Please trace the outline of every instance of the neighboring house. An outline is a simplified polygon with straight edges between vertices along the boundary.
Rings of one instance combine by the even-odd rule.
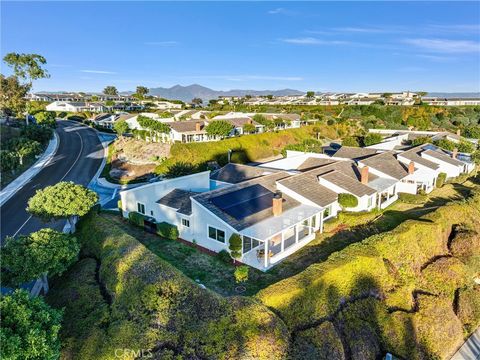
[[[154,103],[156,108],[161,110],[180,109],[182,108],[182,104],[174,103],[167,101],[155,101],[152,103]]]
[[[65,101],[54,101],[46,106],[46,110],[50,111],[65,112],[71,112],[75,113],[88,111],[89,112],[98,112],[98,113],[106,111],[106,107],[103,104],[99,103],[74,102]]]
[[[434,98],[424,97],[426,98],[422,98],[422,102],[429,105],[446,106],[476,106],[480,105],[480,99],[476,98],[448,98],[450,99],[442,98]]]
[[[473,170],[475,166],[473,162],[465,160],[461,160],[458,158],[458,152],[454,151],[450,154],[439,148],[431,144],[424,144],[398,154],[397,157],[401,162],[406,163],[414,161],[415,165],[420,167],[426,171],[431,173],[430,181],[433,178],[437,178],[439,173],[445,173],[447,178],[448,179],[456,177],[462,174],[469,173]]]
[[[197,120],[192,120],[190,121],[177,121],[169,124],[171,129],[170,134],[171,141],[176,142],[190,143],[191,142],[202,142],[214,140],[214,138],[210,137],[207,133],[205,129],[206,125],[207,125],[205,121]]]

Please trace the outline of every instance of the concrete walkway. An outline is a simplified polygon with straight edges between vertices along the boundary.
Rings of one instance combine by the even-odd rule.
[[[450,360],[480,360],[480,326],[467,340],[453,356]]]
[[[19,190],[27,183],[49,162],[56,152],[59,144],[59,140],[57,132],[54,132],[54,137],[50,141],[45,151],[37,161],[29,168],[25,171],[18,177],[5,187],[0,193],[0,207],[7,201]]]

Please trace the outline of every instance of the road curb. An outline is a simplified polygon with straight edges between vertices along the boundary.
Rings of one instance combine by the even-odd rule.
[[[0,192],[0,207],[6,202],[18,191],[26,184],[37,174],[38,174],[46,164],[48,164],[53,157],[56,153],[59,145],[59,136],[55,130],[53,139],[51,139],[47,148],[40,158],[29,168],[25,171]]]

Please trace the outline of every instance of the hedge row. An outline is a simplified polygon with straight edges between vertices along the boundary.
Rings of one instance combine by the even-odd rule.
[[[61,332],[63,345],[62,358],[75,359],[102,359],[113,358],[115,349],[151,350],[154,358],[171,359],[225,359],[230,358],[285,359],[288,343],[288,333],[282,321],[265,307],[253,299],[238,297],[224,298],[211,291],[201,288],[175,268],[152,253],[139,242],[106,218],[94,213],[80,222],[78,236],[83,246],[84,257],[92,256],[98,258],[100,262],[98,277],[104,289],[96,284],[93,261],[83,260],[63,278],[63,286],[54,286],[49,296],[56,307],[65,307],[66,323]],[[86,302],[86,297],[92,297],[92,304]],[[103,301],[99,296],[103,293]]]
[[[294,334],[302,334],[302,338],[315,353],[327,345],[316,345],[316,340],[311,333],[324,330],[314,330],[326,319],[333,319],[336,328],[341,330],[342,336],[348,345],[353,358],[374,358],[383,352],[389,351],[403,358],[412,359],[446,357],[462,342],[464,335],[480,324],[480,301],[473,300],[473,294],[477,292],[473,279],[480,266],[480,193],[477,188],[476,194],[467,200],[446,205],[418,220],[408,220],[392,231],[373,236],[332,255],[327,261],[312,265],[301,273],[272,285],[258,293],[257,297],[266,305],[276,311]],[[456,289],[463,289],[460,293],[460,320],[455,314],[452,305]],[[292,353],[302,352],[294,346]]]
[[[192,164],[196,166],[201,170],[210,161],[216,161],[221,165],[226,164],[228,160],[228,149],[233,150],[234,157],[231,161],[244,163],[247,162],[279,155],[284,147],[290,144],[297,144],[314,137],[313,126],[305,126],[300,128],[284,130],[276,132],[270,132],[259,134],[247,135],[206,143],[175,143],[171,148],[169,158],[156,168],[156,173],[164,174],[171,165],[180,162],[184,162]],[[347,125],[341,125],[332,126],[317,126],[323,135],[332,138],[338,137],[340,132],[345,133],[348,129]]]

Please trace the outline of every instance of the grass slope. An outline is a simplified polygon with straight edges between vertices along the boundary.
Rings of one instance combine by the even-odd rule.
[[[288,342],[288,334],[282,321],[254,299],[238,297],[224,298],[214,292],[202,289],[171,265],[157,257],[138,241],[106,218],[92,214],[80,223],[78,235],[83,247],[83,259],[61,278],[54,282],[47,299],[53,306],[65,308],[65,324],[61,333],[63,344],[62,357],[66,359],[115,359],[115,349],[145,350],[153,353],[156,358],[195,359],[279,359],[284,357]],[[125,358],[135,358],[133,351],[131,356]]]
[[[326,261],[313,264],[297,275],[281,281],[259,292],[257,297],[281,317],[295,336],[299,333],[316,328],[327,320],[333,322],[347,348],[345,352],[356,358],[372,358],[384,351],[389,351],[402,357],[412,359],[446,357],[462,342],[464,333],[480,321],[477,302],[461,302],[471,297],[478,287],[473,280],[476,268],[478,272],[480,246],[462,246],[462,257],[456,257],[449,249],[465,232],[478,243],[480,235],[480,193],[477,188],[476,194],[467,200],[458,201],[439,208],[417,220],[408,220],[391,231],[372,236],[360,243],[353,244],[329,257]],[[451,305],[458,303],[459,292],[461,308]],[[298,353],[300,349],[293,348],[292,353]],[[316,343],[310,340],[310,347]],[[464,315],[469,313],[473,318]]]

